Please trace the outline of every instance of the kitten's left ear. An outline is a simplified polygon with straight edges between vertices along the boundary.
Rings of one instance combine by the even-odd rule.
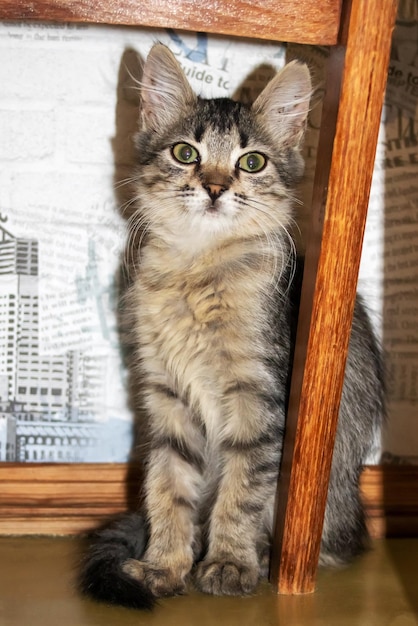
[[[172,52],[164,44],[157,44],[152,47],[146,60],[143,71],[141,91],[142,109],[141,108],[142,128],[157,131],[175,122],[186,110],[188,105],[195,101],[196,97],[191,88],[178,62]]]
[[[306,125],[312,88],[310,74],[306,65],[293,60],[275,75],[255,101],[252,108],[262,120],[263,125],[267,127],[278,145],[297,147],[302,139]]]

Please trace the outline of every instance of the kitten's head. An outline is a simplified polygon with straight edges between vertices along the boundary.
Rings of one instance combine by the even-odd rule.
[[[225,98],[204,100],[194,94],[173,54],[164,45],[156,44],[151,51],[143,68],[141,124],[137,142],[140,168],[137,182],[140,214],[148,230],[168,244],[185,251],[197,251],[218,244],[227,239],[270,235],[286,228],[291,218],[291,187],[303,172],[303,162],[300,152],[309,106],[311,83],[307,67],[297,62],[288,63],[270,82],[251,107]]]

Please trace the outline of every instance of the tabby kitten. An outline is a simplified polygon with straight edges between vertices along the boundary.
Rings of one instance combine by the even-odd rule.
[[[145,231],[137,275],[129,297],[134,307],[138,365],[150,434],[143,514],[135,514],[97,535],[84,564],[82,583],[84,591],[102,600],[148,609],[158,597],[182,593],[191,577],[197,588],[207,593],[237,595],[251,593],[267,567],[275,495],[283,442],[292,335],[293,308],[290,287],[295,268],[294,247],[287,230],[292,219],[292,187],[304,171],[300,151],[312,89],[307,66],[293,61],[275,76],[251,107],[226,99],[205,100],[195,96],[173,54],[161,44],[156,44],[148,56],[143,73],[141,126],[138,138],[137,219]],[[383,414],[382,377],[379,352],[363,309],[358,302],[353,327],[323,533],[321,558],[324,563],[345,563],[364,548],[367,534],[358,488],[359,471],[376,442]]]

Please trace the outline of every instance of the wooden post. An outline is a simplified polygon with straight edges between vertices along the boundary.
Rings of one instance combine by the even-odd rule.
[[[311,240],[308,244],[286,434],[279,493],[271,572],[271,578],[280,593],[306,593],[314,590],[331,463],[356,291],[358,271],[386,79],[392,32],[396,13],[396,0],[353,0],[348,24],[344,66],[338,115],[333,117],[333,103],[338,95],[338,67],[344,60],[344,51],[338,47],[331,52],[327,94],[324,106],[325,126],[321,129],[320,142],[325,151],[316,172]],[[333,143],[328,137],[336,119],[336,131]],[[327,190],[327,168],[330,172]]]

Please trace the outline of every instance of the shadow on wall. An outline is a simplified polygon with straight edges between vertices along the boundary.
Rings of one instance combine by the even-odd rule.
[[[133,416],[133,432],[131,453],[129,459],[126,486],[128,509],[135,510],[139,508],[142,477],[141,450],[146,444],[145,420],[141,418],[140,389],[141,384],[134,367],[135,355],[134,339],[132,335],[133,317],[127,305],[127,292],[132,283],[139,258],[138,252],[143,233],[135,217],[135,191],[136,159],[135,136],[138,130],[140,106],[140,86],[143,62],[136,50],[127,47],[121,58],[118,75],[115,117],[115,135],[112,142],[114,161],[114,185],[116,204],[122,218],[126,221],[128,235],[116,273],[115,282],[118,286],[118,298],[117,321],[122,362],[126,372],[128,405]]]

